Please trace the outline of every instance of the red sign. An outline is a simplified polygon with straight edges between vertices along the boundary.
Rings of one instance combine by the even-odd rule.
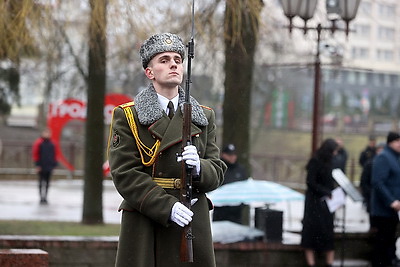
[[[55,144],[58,153],[57,157],[58,161],[64,165],[67,169],[73,171],[74,167],[65,157],[61,149],[60,142],[62,131],[65,126],[69,121],[73,120],[77,120],[86,121],[86,103],[79,100],[73,99],[66,99],[66,100],[54,102],[49,105],[48,126],[51,130],[52,134],[52,139]],[[105,123],[108,124],[111,122],[112,111],[114,107],[124,103],[132,101],[130,97],[120,94],[110,94],[105,96],[105,102],[104,113]]]

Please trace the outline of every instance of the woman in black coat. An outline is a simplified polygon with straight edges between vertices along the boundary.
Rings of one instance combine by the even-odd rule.
[[[334,188],[334,181],[332,175],[332,162],[333,156],[337,153],[338,145],[334,139],[326,139],[315,153],[306,166],[307,174],[306,182],[307,186],[305,201],[303,222],[302,239],[301,244],[305,251],[306,262],[310,266],[315,266],[315,252],[324,252],[327,266],[333,265],[334,255],[334,217],[328,208],[325,199],[331,197],[331,193]]]

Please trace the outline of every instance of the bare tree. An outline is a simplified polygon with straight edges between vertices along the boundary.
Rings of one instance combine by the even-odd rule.
[[[225,21],[225,90],[223,106],[223,144],[234,143],[237,147],[240,156],[239,160],[250,170],[249,157],[250,145],[249,147],[250,126],[251,94],[254,59],[258,35],[259,16],[261,11],[262,1],[258,0],[226,0]]]
[[[36,55],[38,52],[36,44],[27,26],[28,21],[37,20],[41,13],[40,6],[33,1],[1,1],[0,6],[0,60],[3,64],[0,65],[0,116],[4,116],[9,114],[11,110],[11,105],[15,103],[19,104],[20,97],[19,92],[20,75],[19,66],[21,57],[30,57]]]
[[[107,0],[90,0],[91,11],[89,29],[89,48],[88,55],[89,59],[88,74],[88,94],[85,142],[85,172],[84,195],[82,222],[88,224],[98,224],[103,223],[102,202],[102,197],[103,175],[102,168],[104,157],[104,118],[103,113],[106,88],[106,20]]]

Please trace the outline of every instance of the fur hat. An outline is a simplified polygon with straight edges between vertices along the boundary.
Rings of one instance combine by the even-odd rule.
[[[389,132],[387,138],[387,144],[392,143],[390,142],[395,141],[399,139],[400,139],[400,134],[396,132]]]
[[[185,46],[183,43],[181,38],[175,34],[169,33],[162,33],[153,35],[145,41],[142,45],[140,49],[140,55],[142,63],[144,70],[148,65],[148,64],[153,57],[160,53],[167,52],[175,52],[180,54],[183,60],[185,56]]]

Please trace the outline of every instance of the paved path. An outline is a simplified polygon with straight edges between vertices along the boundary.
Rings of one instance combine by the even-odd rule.
[[[82,218],[83,188],[83,182],[79,180],[70,180],[66,179],[52,181],[49,192],[47,205],[41,205],[39,201],[38,186],[36,181],[0,181],[0,220],[20,220],[65,221],[80,222]],[[103,186],[103,215],[105,223],[120,223],[120,214],[117,210],[122,199],[118,193],[110,180],[105,180]],[[346,232],[364,232],[368,231],[368,215],[360,202],[354,202],[347,197],[345,219],[346,217]],[[284,230],[300,231],[304,205],[302,200],[293,202],[284,202],[271,205],[270,208],[283,211],[284,222],[283,226]],[[339,209],[336,215],[338,226],[336,230],[341,231],[341,224],[344,213],[343,209]],[[285,239],[291,240],[296,243],[300,242],[298,234],[293,239],[285,236],[291,233],[284,233]],[[400,242],[398,242],[398,249],[397,253],[400,257]]]
[[[47,205],[41,205],[39,201],[38,186],[36,181],[0,181],[0,219],[7,220],[15,219],[18,220],[39,220],[62,221],[81,221],[82,214],[83,192],[83,182],[80,180],[72,180],[64,179],[62,180],[53,180],[50,186]],[[105,223],[120,223],[120,213],[116,211],[122,199],[116,190],[111,180],[105,180],[103,184],[103,214]],[[353,232],[368,231],[368,215],[360,202],[354,202],[348,198],[346,204],[346,231]],[[303,201],[295,201],[293,202],[284,202],[271,205],[272,209],[282,210],[284,215],[284,230],[300,231],[301,227],[301,221],[303,214]],[[341,224],[343,216],[343,209],[339,209],[336,214],[337,222]]]
[[[83,183],[79,180],[56,180],[51,182],[48,197],[48,204],[44,205],[39,203],[38,185],[36,181],[0,181],[0,220],[31,220],[54,221],[67,221],[80,222],[82,218],[83,188]],[[121,198],[110,180],[104,180],[103,203],[103,217],[105,223],[120,223],[120,214],[117,210],[121,200]]]

